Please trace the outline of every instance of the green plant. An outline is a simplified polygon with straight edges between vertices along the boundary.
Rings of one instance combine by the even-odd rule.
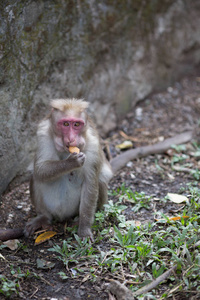
[[[116,220],[121,221],[121,215],[122,211],[123,211],[128,207],[124,205],[123,205],[118,202],[117,203],[113,203],[112,199],[111,201],[110,199],[107,204],[104,205],[105,211],[105,216],[110,219],[113,220],[113,219]]]
[[[168,279],[169,283],[172,282],[174,286],[181,286],[182,290],[188,292],[199,289],[200,245],[199,240],[200,228],[199,230],[200,214],[200,190],[196,181],[182,188],[182,192],[188,197],[189,201],[179,213],[183,216],[187,215],[189,218],[172,221],[167,214],[162,213],[163,222],[150,222],[136,226],[124,218],[126,206],[121,203],[128,202],[136,204],[145,201],[150,201],[151,197],[146,197],[144,193],[137,193],[128,188],[123,185],[116,192],[112,192],[116,200],[116,202],[110,200],[105,206],[105,212],[98,212],[96,215],[96,222],[93,228],[96,230],[95,244],[91,244],[88,239],[81,240],[76,234],[74,243],[71,238],[63,242],[61,246],[56,245],[49,251],[53,251],[58,254],[57,258],[63,262],[66,268],[66,272],[61,271],[59,274],[62,279],[66,279],[70,277],[77,277],[93,281],[97,280],[98,276],[103,277],[108,276],[121,279],[132,280],[137,284],[130,287],[135,290],[148,283],[161,275],[172,266],[177,266],[175,277],[173,273]],[[175,292],[171,289],[168,294],[164,291],[160,299],[165,299],[168,295],[174,296]],[[156,292],[154,290],[147,294],[150,299],[155,299]],[[100,246],[96,244],[101,240]]]
[[[6,296],[7,297],[9,297],[13,295],[14,294],[18,294],[18,292],[17,288],[19,288],[19,284],[17,279],[15,279],[11,280],[2,275],[0,275],[0,284],[1,282],[0,289],[0,293]]]
[[[64,240],[62,244],[62,247],[58,245],[54,245],[53,248],[48,249],[48,251],[55,252],[58,254],[57,258],[62,261],[68,269],[69,263],[78,263],[78,260],[85,256],[92,257],[96,250],[92,247],[90,241],[89,243],[89,238],[85,238],[83,241],[79,236],[75,235],[74,236],[77,242],[75,246],[74,246],[70,243],[72,238],[67,239],[69,240]]]
[[[165,264],[161,265],[155,262],[153,262],[152,267],[152,273],[154,278],[156,278],[163,274],[166,268]]]
[[[185,151],[186,151],[186,145],[182,144],[178,145],[172,145],[171,148],[175,150],[177,153],[181,153]]]
[[[135,245],[136,241],[140,238],[140,234],[139,230],[135,230],[135,229],[132,225],[129,229],[128,232],[126,232],[122,233],[115,225],[114,227],[114,232],[115,230],[114,237],[117,242],[118,242],[121,247],[126,247],[130,245]]]
[[[48,249],[48,251],[55,252],[60,255],[57,256],[57,258],[63,262],[66,266],[67,268],[70,261],[75,261],[75,262],[77,261],[73,259],[70,254],[71,253],[71,249],[73,249],[73,248],[70,242],[71,240],[71,238],[69,238],[68,241],[64,240],[62,244],[62,247],[58,245],[54,245],[52,248]]]
[[[200,178],[200,170],[196,169],[197,170],[191,170],[191,173],[194,178],[194,179],[199,180]]]
[[[131,209],[135,212],[139,211],[142,208],[149,209],[152,197],[150,196],[145,196],[147,195],[143,192],[132,191],[130,188],[126,188],[124,184],[123,184],[116,190],[118,191],[112,194],[117,195],[118,195],[119,200],[120,201],[116,203],[128,202],[136,205]]]

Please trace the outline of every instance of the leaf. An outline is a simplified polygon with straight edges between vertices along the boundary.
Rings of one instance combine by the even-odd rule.
[[[125,149],[132,148],[133,147],[133,143],[130,141],[124,141],[123,143],[115,146],[117,148],[122,150]]]
[[[57,274],[61,277],[61,279],[65,280],[69,278],[69,276],[68,276],[63,272],[62,271]]]
[[[10,250],[15,250],[19,247],[18,246],[20,243],[18,239],[13,239],[15,240],[9,240],[2,243],[7,246]]]
[[[135,220],[135,226],[141,226],[141,222],[139,220]]]
[[[90,277],[90,274],[88,274],[82,279],[82,283],[86,282],[86,280],[87,282]]]
[[[131,225],[136,226],[141,226],[141,222],[138,220],[128,220],[124,223],[126,223],[126,225],[130,225],[131,227]]]
[[[55,265],[55,263],[48,261],[46,261],[42,259],[37,259],[37,268],[40,269],[52,269]]]
[[[168,219],[171,220],[176,221],[181,219],[182,218],[186,219],[190,217],[188,216],[181,216],[177,217],[172,217]]]
[[[167,219],[174,221],[181,220],[181,218],[186,219],[190,217],[188,216],[180,216],[176,217],[172,217]],[[166,219],[154,219],[159,222],[160,221],[161,221],[165,220],[166,222]]]
[[[35,241],[35,245],[38,245],[48,240],[52,237],[58,233],[54,231],[48,231],[46,232],[45,232],[41,234],[37,237]]]
[[[187,202],[188,204],[189,200],[186,196],[172,193],[168,193],[167,196],[167,198],[171,201],[175,203],[179,203],[178,204],[183,202]]]

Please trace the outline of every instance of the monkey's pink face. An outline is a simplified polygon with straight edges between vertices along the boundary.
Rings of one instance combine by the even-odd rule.
[[[82,136],[83,128],[84,130],[85,123],[82,119],[76,118],[63,118],[59,120],[56,125],[57,129],[58,136],[62,139],[63,147],[67,147],[71,146],[82,147],[83,145],[84,140]]]

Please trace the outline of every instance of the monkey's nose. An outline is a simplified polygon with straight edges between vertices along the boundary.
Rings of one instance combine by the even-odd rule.
[[[71,146],[75,146],[73,144],[75,141],[75,139],[68,139],[64,141],[66,142],[65,143],[67,147]]]

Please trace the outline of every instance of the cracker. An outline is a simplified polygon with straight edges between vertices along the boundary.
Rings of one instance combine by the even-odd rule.
[[[80,153],[80,149],[77,147],[69,146],[69,152],[71,153],[75,153],[73,152],[77,153]]]

